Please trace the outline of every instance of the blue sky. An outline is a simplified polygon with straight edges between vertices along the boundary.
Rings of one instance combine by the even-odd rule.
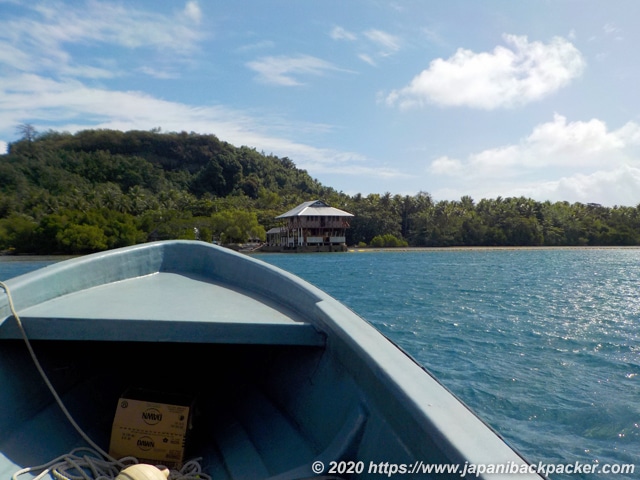
[[[446,0],[359,0],[83,1],[0,0],[0,152],[19,137],[16,127],[29,122],[41,133],[50,129],[73,132],[89,128],[133,129],[211,133],[226,141],[290,159],[324,184],[349,194],[430,192],[435,200],[455,200],[466,194],[476,199],[525,195],[537,200],[595,202],[610,206],[640,204],[640,28],[640,2],[633,0]]]

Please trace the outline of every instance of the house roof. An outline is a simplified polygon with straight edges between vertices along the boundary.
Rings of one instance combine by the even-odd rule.
[[[312,200],[314,201],[305,202],[285,213],[276,217],[276,219],[280,219],[292,217],[305,216],[328,216],[349,217],[353,217],[354,215],[339,209],[331,207],[324,202],[319,200]]]

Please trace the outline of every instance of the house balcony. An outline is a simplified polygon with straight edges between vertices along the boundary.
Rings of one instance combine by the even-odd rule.
[[[350,227],[349,222],[345,220],[325,220],[327,219],[312,220],[301,218],[290,220],[288,226],[290,228],[337,228],[341,229]]]
[[[306,245],[321,245],[326,243],[333,244],[342,244],[346,242],[346,236],[333,236],[329,237],[315,236],[308,236],[306,239]]]

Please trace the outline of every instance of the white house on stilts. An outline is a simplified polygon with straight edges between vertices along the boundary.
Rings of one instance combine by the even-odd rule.
[[[332,207],[320,200],[315,200],[303,203],[289,211],[275,218],[282,221],[281,227],[273,228],[267,232],[267,244],[269,250],[292,251],[346,251],[346,229],[350,227],[350,220],[354,215],[339,209]]]

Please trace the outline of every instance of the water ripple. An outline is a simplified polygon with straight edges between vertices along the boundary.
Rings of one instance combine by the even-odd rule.
[[[345,254],[334,256],[267,256],[263,257],[311,281],[354,309],[411,354],[533,462],[635,463],[640,469],[640,343],[640,250],[518,250],[510,251],[442,251]]]

